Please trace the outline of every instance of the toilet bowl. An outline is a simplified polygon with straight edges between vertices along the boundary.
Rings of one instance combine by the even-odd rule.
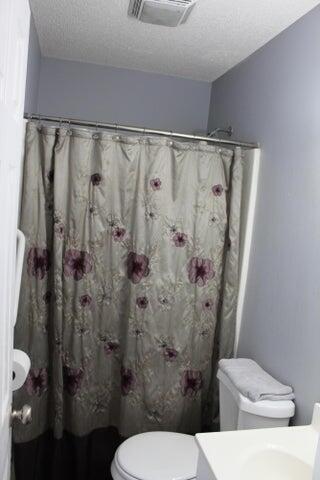
[[[139,434],[134,436],[123,442],[117,450],[111,466],[111,473],[114,480],[191,480],[196,478],[198,449],[193,436],[178,433],[157,431]],[[287,426],[290,418],[294,415],[295,408],[293,401],[271,401],[267,400],[254,402],[245,397],[237,390],[224,373],[219,370],[217,376],[219,380],[220,420],[222,431],[233,430]]]
[[[120,445],[115,455],[111,468],[111,473],[114,480],[192,480],[196,478],[196,474],[198,454],[198,449],[193,436],[170,432],[155,431],[136,435],[130,438]]]

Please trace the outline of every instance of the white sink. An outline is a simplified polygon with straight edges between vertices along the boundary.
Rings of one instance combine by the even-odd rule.
[[[312,473],[320,427],[320,404],[315,404],[312,425],[300,427],[288,427],[214,433],[197,434],[196,438],[200,451],[197,476],[197,480],[312,480]]]
[[[259,472],[259,480],[281,480],[312,480],[312,468],[309,464],[295,456],[276,447],[267,447],[258,452],[251,454],[247,460],[243,465],[240,472],[239,478],[249,480],[257,480],[257,472]]]

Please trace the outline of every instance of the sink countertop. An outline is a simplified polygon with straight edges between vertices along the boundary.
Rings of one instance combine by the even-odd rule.
[[[294,478],[286,473],[287,464],[297,478],[312,480],[312,471],[320,428],[320,404],[315,404],[313,418],[311,425],[296,427],[287,427],[211,433],[196,434],[196,441],[212,472],[214,479],[219,480],[249,479],[254,477],[263,479],[265,474],[275,479],[275,472],[278,479]],[[285,475],[281,475],[281,471],[285,471]]]

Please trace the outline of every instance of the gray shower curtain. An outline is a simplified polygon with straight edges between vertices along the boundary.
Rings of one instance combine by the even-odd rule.
[[[21,443],[30,440],[51,429],[59,439],[65,430],[80,436],[102,427],[113,425],[125,436],[149,430],[169,430],[193,433],[201,430],[201,422],[212,420],[217,405],[212,406],[215,365],[219,356],[231,356],[233,348],[238,279],[240,214],[242,178],[241,150],[230,151],[201,143],[179,143],[169,139],[118,136],[75,129],[44,127],[31,122],[27,126],[21,219],[21,228],[26,237],[26,251],[18,318],[15,336],[17,347],[29,353],[32,367],[24,387],[15,394],[15,404],[31,403],[34,418],[32,425],[14,428],[14,440]]]

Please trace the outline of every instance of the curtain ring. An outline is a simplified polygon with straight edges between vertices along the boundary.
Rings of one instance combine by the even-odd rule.
[[[70,136],[72,135],[71,122],[69,118],[68,122],[68,126],[67,135]]]
[[[97,140],[99,139],[98,123],[99,122],[96,122],[95,126],[95,130],[92,134],[92,139]]]
[[[142,143],[146,142],[146,137],[145,139],[146,135],[146,127],[143,127],[142,133],[142,137],[143,137],[145,138],[141,138],[140,141]]]
[[[38,117],[37,128],[40,133],[42,128],[41,121],[41,117],[40,113]]]
[[[115,123],[115,127],[116,133],[117,134],[115,139],[117,140],[115,141],[119,141],[120,140],[120,136],[118,134],[118,129],[119,127],[117,123]]]

